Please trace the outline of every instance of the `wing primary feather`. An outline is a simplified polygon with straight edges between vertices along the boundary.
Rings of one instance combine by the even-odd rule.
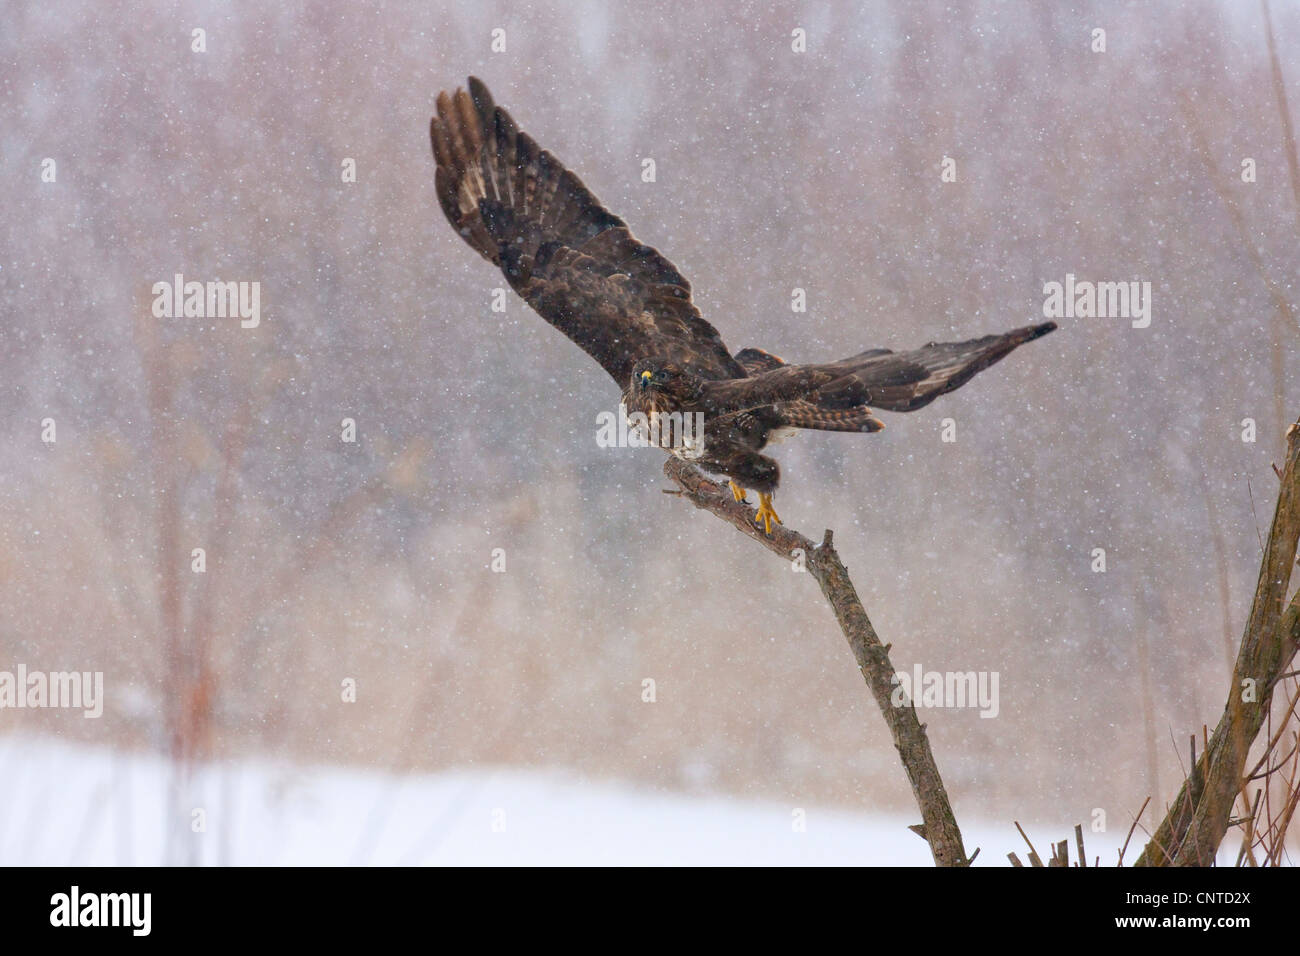
[[[744,377],[744,368],[729,355],[718,334],[691,303],[689,283],[663,255],[634,239],[623,220],[606,210],[576,175],[517,127],[509,112],[495,103],[485,83],[471,76],[466,89],[439,93],[431,126],[431,145],[437,167],[435,187],[440,206],[460,236],[503,271],[514,289],[544,318],[594,357],[622,387],[627,386],[632,366],[642,358],[665,354],[684,359],[692,369],[710,380]]]

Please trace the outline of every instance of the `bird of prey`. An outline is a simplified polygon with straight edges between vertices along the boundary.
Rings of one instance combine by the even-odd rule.
[[[956,343],[930,343],[912,351],[869,350],[837,362],[793,365],[761,349],[746,348],[733,355],[691,301],[691,284],[662,253],[636,240],[623,220],[607,210],[571,171],[522,131],[478,79],[470,76],[467,89],[439,93],[431,128],[438,200],[450,223],[469,245],[501,270],[511,286],[534,310],[594,358],[622,389],[625,408],[648,416],[703,415],[703,441],[688,442],[668,428],[659,444],[713,473],[727,476],[735,500],[746,501],[746,488],[760,495],[754,520],[768,535],[779,518],[771,502],[781,476],[777,462],[761,453],[769,441],[791,429],[873,433],[884,427],[871,409],[910,412],[959,387],[1021,345],[1057,328],[1052,321]]]

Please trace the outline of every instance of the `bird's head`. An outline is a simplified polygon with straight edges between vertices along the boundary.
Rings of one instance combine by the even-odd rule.
[[[669,360],[657,358],[647,358],[640,361],[633,367],[631,386],[634,391],[645,391],[650,390],[673,393],[684,392],[692,377],[682,368]]]

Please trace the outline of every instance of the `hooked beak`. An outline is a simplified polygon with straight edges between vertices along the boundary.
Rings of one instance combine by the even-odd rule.
[[[643,390],[648,386],[652,376],[651,371],[647,370],[641,373],[640,380],[640,386]]]

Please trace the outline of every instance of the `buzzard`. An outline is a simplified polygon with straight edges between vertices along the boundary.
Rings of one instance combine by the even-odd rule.
[[[1056,329],[1052,321],[957,343],[931,343],[906,353],[877,348],[826,364],[791,364],[761,349],[747,348],[731,355],[718,333],[692,303],[690,282],[661,253],[635,239],[622,219],[605,209],[578,177],[519,128],[479,79],[470,77],[467,90],[439,94],[431,128],[438,200],[450,223],[470,246],[500,269],[513,289],[537,312],[595,359],[622,389],[627,410],[677,421],[676,415],[703,416],[703,440],[686,441],[682,429],[665,429],[660,444],[712,472],[727,476],[736,501],[746,501],[746,488],[760,495],[755,521],[767,534],[779,519],[771,503],[781,475],[776,461],[760,453],[769,442],[793,429],[875,433],[884,427],[871,408],[909,412],[962,385],[1024,343]]]

